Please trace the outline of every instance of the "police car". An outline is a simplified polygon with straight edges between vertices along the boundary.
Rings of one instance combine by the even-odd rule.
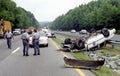
[[[41,31],[42,32],[38,32],[40,37],[39,38],[39,45],[43,45],[47,47],[48,47],[48,38],[45,33]],[[29,45],[32,46],[33,46],[33,42],[32,33],[29,38]]]

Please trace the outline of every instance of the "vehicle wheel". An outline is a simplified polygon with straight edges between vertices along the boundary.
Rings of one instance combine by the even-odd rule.
[[[76,46],[80,49],[84,49],[85,47],[85,42],[81,39],[77,39],[76,42]]]
[[[47,47],[48,47],[48,44],[44,45]]]
[[[64,42],[66,44],[71,44],[71,39],[70,38],[66,38]]]
[[[103,28],[101,31],[101,33],[105,36],[103,37],[108,37],[110,34],[107,28]]]

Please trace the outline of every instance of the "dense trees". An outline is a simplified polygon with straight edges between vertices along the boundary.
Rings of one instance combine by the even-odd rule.
[[[51,28],[54,29],[70,30],[73,29],[79,30],[83,29],[87,29],[94,28],[99,29],[103,27],[112,28],[114,27],[115,28],[119,30],[120,28],[119,23],[120,25],[120,0],[95,0],[91,1],[91,2],[87,4],[81,5],[80,6],[68,11],[65,15],[62,15],[56,18],[52,23]]]
[[[15,2],[14,2],[11,0],[0,0],[0,19],[3,18],[4,20],[8,20],[8,21],[12,22],[13,29],[14,28],[26,28],[31,26],[36,27],[36,28],[40,26],[39,24],[32,13],[28,11],[27,11],[24,9],[20,7],[17,7]]]

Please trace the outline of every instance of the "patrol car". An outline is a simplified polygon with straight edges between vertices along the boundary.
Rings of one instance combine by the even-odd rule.
[[[43,45],[47,47],[48,47],[48,38],[45,33],[41,31],[42,32],[38,32],[40,37],[39,38],[39,45]],[[32,46],[33,46],[33,41],[32,34],[29,39],[29,45]]]

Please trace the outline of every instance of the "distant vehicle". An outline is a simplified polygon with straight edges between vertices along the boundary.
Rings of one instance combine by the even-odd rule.
[[[56,38],[55,33],[53,32],[47,32],[46,35],[48,38]]]
[[[76,30],[72,29],[74,30],[71,30],[71,33],[76,33]]]
[[[25,32],[25,29],[21,29],[21,34]]]
[[[48,31],[48,29],[44,28],[41,30],[45,33],[49,32]]]
[[[46,35],[48,38],[51,38],[52,36],[51,32],[47,32]]]
[[[87,30],[82,30],[78,33],[81,34],[87,34],[88,33]]]
[[[6,31],[6,30],[10,29],[8,30],[12,31],[12,27],[10,22],[8,21],[6,21],[2,19],[0,21],[0,38],[3,38]]]
[[[47,47],[48,47],[48,38],[45,33],[40,31],[39,34],[40,36],[39,41],[39,45],[43,45]],[[32,33],[29,39],[29,45],[32,46],[33,46],[33,42]]]
[[[16,29],[13,31],[13,35],[20,35],[21,33],[21,29]]]

